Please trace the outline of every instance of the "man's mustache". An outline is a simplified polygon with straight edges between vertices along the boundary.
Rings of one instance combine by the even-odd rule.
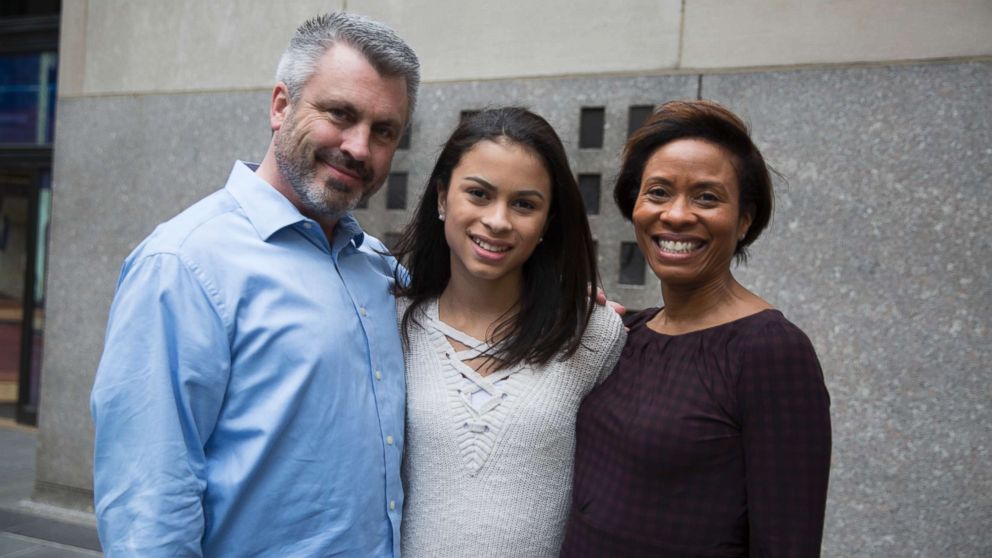
[[[367,182],[372,179],[372,171],[365,163],[354,158],[339,149],[330,149],[319,152],[316,157],[330,165],[343,168],[358,175],[363,181]]]

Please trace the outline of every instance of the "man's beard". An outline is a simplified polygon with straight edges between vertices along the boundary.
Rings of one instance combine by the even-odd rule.
[[[364,191],[356,195],[348,185],[329,177],[321,183],[317,180],[317,155],[309,144],[294,144],[296,125],[294,113],[289,113],[286,119],[287,126],[280,128],[275,143],[275,160],[280,173],[292,188],[303,207],[313,216],[321,220],[336,221],[355,208],[365,196]],[[319,157],[323,161],[355,171],[360,175],[366,184],[369,179],[369,173],[364,164],[349,157],[337,149],[328,150]]]

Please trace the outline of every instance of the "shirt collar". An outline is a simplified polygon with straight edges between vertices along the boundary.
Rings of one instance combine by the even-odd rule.
[[[226,190],[234,197],[261,238],[266,241],[274,234],[283,228],[305,222],[316,223],[302,214],[287,198],[255,173],[259,164],[242,162],[236,161],[225,186]],[[355,218],[349,212],[338,221],[332,243],[338,249],[349,241],[360,247],[364,240],[364,232]]]
[[[359,223],[350,212],[344,215],[338,222],[334,231],[335,237],[335,247],[339,242],[353,242],[356,248],[360,247],[364,241],[365,234]]]

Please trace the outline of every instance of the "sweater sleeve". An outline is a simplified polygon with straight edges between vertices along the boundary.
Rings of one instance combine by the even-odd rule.
[[[812,345],[803,332],[784,319],[766,324],[743,344],[738,395],[741,408],[751,557],[819,557],[830,464],[831,438],[829,399],[821,368]]]
[[[618,361],[626,340],[627,335],[622,319],[612,308],[596,305],[590,318],[588,327],[583,337],[583,346],[595,354],[596,385],[601,384],[610,374]]]

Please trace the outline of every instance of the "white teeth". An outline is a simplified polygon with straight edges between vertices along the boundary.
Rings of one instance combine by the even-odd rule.
[[[660,239],[661,240],[657,240],[657,244],[662,251],[673,253],[687,253],[697,248],[701,244],[698,242],[672,241]]]
[[[487,251],[494,252],[498,253],[508,251],[510,248],[506,246],[497,246],[493,245],[474,237],[472,237],[473,242]]]

